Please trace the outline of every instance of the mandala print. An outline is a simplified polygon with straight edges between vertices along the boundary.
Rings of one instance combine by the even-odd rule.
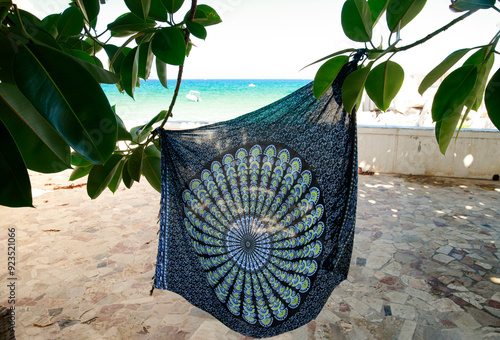
[[[210,285],[220,302],[234,315],[248,323],[268,327],[279,324],[298,311],[314,281],[323,250],[324,210],[320,189],[308,164],[289,148],[271,145],[264,148],[256,144],[250,148],[241,148],[229,152],[214,160],[189,182],[189,188],[182,193],[185,206],[184,223],[192,239],[192,244]]]

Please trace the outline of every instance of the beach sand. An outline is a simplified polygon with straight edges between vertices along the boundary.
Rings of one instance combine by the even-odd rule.
[[[280,336],[275,339],[432,339],[443,338],[472,339],[500,337],[500,227],[500,191],[498,182],[389,175],[360,176],[356,238],[349,278],[336,288],[317,319],[294,331]],[[7,228],[16,228],[16,272],[11,276],[4,270],[0,270],[1,294],[0,305],[7,306],[7,284],[12,276],[16,278],[16,334],[18,339],[241,339],[245,338],[230,330],[207,313],[191,305],[178,295],[167,291],[155,290],[150,297],[157,246],[158,217],[160,195],[143,179],[129,190],[120,188],[115,195],[106,190],[97,200],[89,200],[84,185],[71,189],[55,189],[67,185],[68,172],[46,175],[31,173],[35,208],[0,208],[0,248],[2,268],[6,268]],[[85,178],[75,182],[85,184]]]

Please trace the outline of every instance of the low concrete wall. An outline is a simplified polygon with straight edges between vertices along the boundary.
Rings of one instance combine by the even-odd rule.
[[[428,175],[467,178],[490,179],[495,175],[500,174],[500,131],[492,130],[481,130],[463,129],[460,133],[456,143],[452,140],[445,156],[440,153],[435,137],[433,128],[362,126],[358,126],[358,134],[359,166],[365,171],[419,175]]]

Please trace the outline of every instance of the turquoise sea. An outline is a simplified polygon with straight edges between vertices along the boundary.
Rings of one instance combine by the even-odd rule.
[[[217,122],[235,118],[243,114],[253,111],[284,97],[310,82],[312,80],[290,80],[248,79],[218,80],[214,79],[202,80],[187,79],[182,81],[173,114],[169,121],[176,122],[184,121],[189,122]],[[175,80],[168,80],[169,89],[165,89],[158,80],[149,80],[145,82],[141,80],[141,86],[135,90],[135,101],[126,94],[121,94],[114,85],[102,85],[111,105],[116,105],[116,111],[129,128],[147,122],[159,112],[168,109],[176,84]],[[191,90],[200,92],[201,102],[191,101],[185,97]]]

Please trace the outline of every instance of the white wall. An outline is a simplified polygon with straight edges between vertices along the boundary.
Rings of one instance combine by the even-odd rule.
[[[500,131],[492,130],[481,130],[463,129],[460,133],[456,143],[452,140],[445,156],[440,153],[434,134],[434,128],[375,127],[371,126],[358,126],[358,151],[359,166],[365,171],[369,170],[374,172],[441,176],[467,178],[490,179],[496,174],[500,174]]]

